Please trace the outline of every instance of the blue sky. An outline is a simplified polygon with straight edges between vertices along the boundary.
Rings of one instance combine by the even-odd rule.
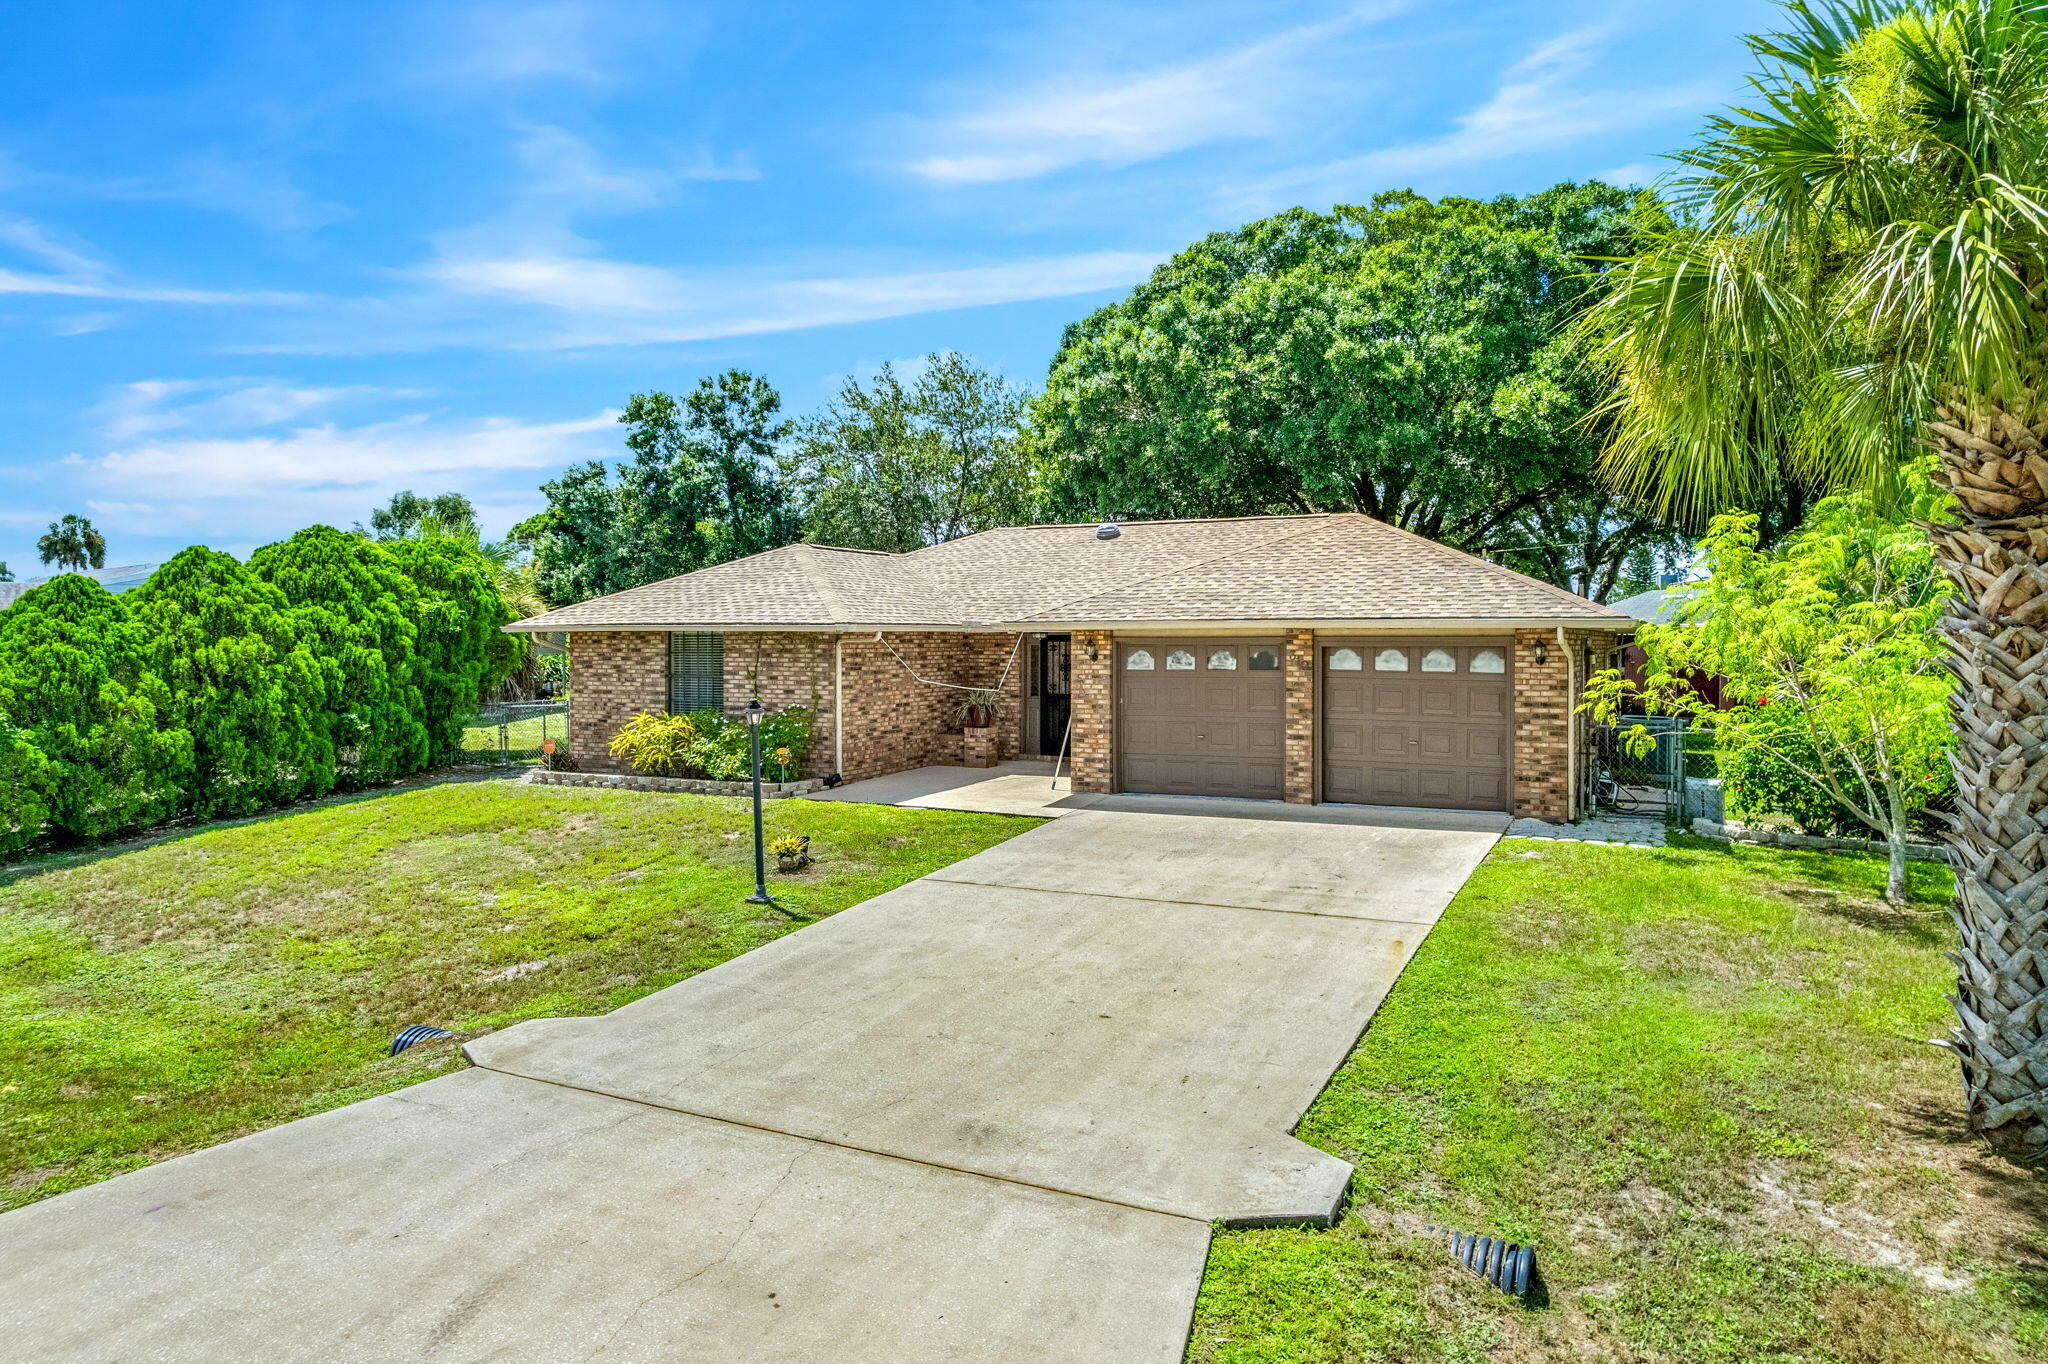
[[[108,536],[111,563],[157,560],[194,541],[240,553],[314,521],[348,525],[398,489],[467,492],[494,533],[541,506],[538,485],[570,461],[619,452],[615,410],[634,391],[682,388],[731,365],[766,374],[797,414],[816,406],[846,373],[953,347],[1035,384],[1065,323],[1112,298],[1187,240],[1298,203],[1322,208],[1395,187],[1486,196],[1596,175],[1641,182],[1742,84],[1741,34],[1769,21],[1763,0],[1562,6],[1530,0],[1379,3],[707,4],[540,0],[530,3],[88,3],[9,7],[0,29],[0,559],[28,577],[41,527],[68,510],[89,514]]]

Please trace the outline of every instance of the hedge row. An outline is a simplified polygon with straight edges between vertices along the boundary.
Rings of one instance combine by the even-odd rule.
[[[255,552],[247,563],[202,547],[187,548],[122,598],[82,575],[63,575],[24,594],[0,616],[0,857],[47,837],[61,842],[99,839],[177,819],[231,816],[410,775],[459,750],[464,723],[485,691],[516,669],[525,645],[497,628],[511,619],[482,559],[458,543],[436,540],[377,543],[327,527],[315,527]]]

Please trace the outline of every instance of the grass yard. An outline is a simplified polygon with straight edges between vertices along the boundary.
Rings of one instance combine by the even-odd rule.
[[[1925,1040],[1947,1033],[1946,871],[1916,865],[1917,913],[1886,908],[1881,862],[1690,842],[1661,852],[1508,839],[1481,868],[1427,941],[1351,1058],[1300,1125],[1301,1138],[1357,1164],[1352,1215],[1336,1229],[1232,1231],[1217,1236],[1197,1312],[1190,1357],[1201,1364],[1363,1361],[1838,1361],[1842,1363],[2048,1359],[2048,1186],[1991,1159],[1960,1129],[1955,1063]],[[1429,1221],[1536,1242],[1551,1301],[1536,1311],[1517,1307],[1416,1234]]]
[[[433,1022],[466,1037],[531,1017],[602,1013],[773,939],[796,925],[780,914],[741,902],[753,887],[747,801],[528,787],[493,781],[418,788],[0,870],[0,1208],[16,1206],[202,1146],[441,1074],[462,1064],[451,1044],[429,1044],[390,1060],[382,1053],[402,1025]],[[850,804],[788,801],[768,806],[769,830],[810,833],[816,865],[790,878],[769,874],[778,898],[809,915],[828,914],[1019,833],[1035,820]]]

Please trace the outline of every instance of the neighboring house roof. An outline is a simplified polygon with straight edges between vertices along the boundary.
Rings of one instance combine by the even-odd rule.
[[[510,631],[695,629],[998,629],[1188,623],[1417,623],[1467,621],[1611,625],[1627,618],[1574,594],[1356,513],[1123,523],[1116,539],[1097,539],[1095,524],[1001,527],[902,555],[795,544],[550,612],[507,626]]]
[[[139,586],[150,577],[160,565],[151,563],[81,571],[84,576],[98,580],[110,593],[119,594]],[[17,582],[0,583],[0,609],[4,609],[26,592],[60,575],[50,575]]]
[[[1613,609],[1643,622],[1653,624],[1668,624],[1680,607],[1698,595],[1698,586],[1681,584],[1666,588],[1657,588],[1610,603]]]

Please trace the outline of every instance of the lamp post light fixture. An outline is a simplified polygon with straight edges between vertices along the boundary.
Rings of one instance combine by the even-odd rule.
[[[765,850],[763,826],[761,741],[760,728],[766,713],[757,696],[750,701],[743,713],[749,731],[751,758],[754,849],[756,884],[754,893],[744,903],[776,905],[765,884]]]

